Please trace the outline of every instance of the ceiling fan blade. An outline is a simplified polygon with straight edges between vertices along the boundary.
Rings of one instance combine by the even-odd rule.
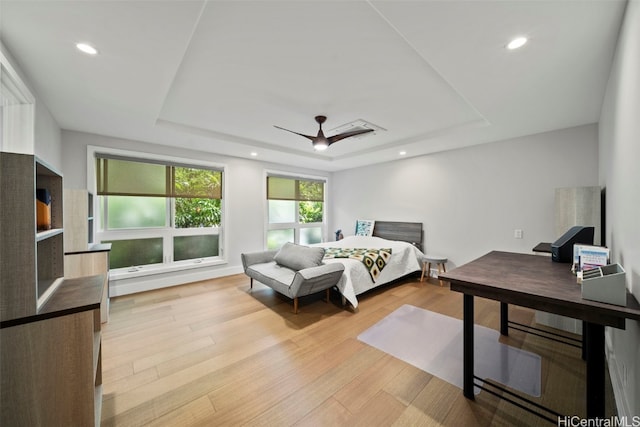
[[[330,144],[334,143],[343,139],[347,138],[366,133],[372,132],[375,130],[373,129],[359,129],[361,130],[357,130],[346,132],[332,136],[327,138]]]
[[[312,141],[316,138],[315,136],[311,136],[303,134],[287,129],[274,125],[274,127],[288,132],[296,134],[303,137],[307,138]]]
[[[372,129],[361,129],[344,132],[327,138],[324,134],[322,129],[322,125],[326,120],[326,116],[316,116],[315,119],[319,126],[319,128],[317,136],[313,136],[307,135],[274,125],[275,128],[289,132],[306,138],[312,141],[314,149],[320,151],[325,149],[332,144],[343,139],[367,133],[375,131]]]

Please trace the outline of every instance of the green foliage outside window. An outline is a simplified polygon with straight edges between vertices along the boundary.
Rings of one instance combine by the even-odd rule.
[[[179,167],[175,166],[173,181],[175,188],[174,193],[179,196],[186,197],[198,197],[221,198],[222,172],[213,170],[183,167]]]
[[[323,202],[318,200],[323,200],[323,194],[324,184],[318,182],[312,181],[299,180],[299,223],[314,223],[323,221]]]
[[[207,199],[195,198],[187,199],[178,197],[175,201],[175,228],[182,228],[212,227],[220,225],[221,215],[220,199]]]
[[[209,227],[219,226],[221,219],[221,200],[217,198],[175,198],[175,214],[174,223],[176,228],[186,228]],[[219,193],[222,182],[222,175],[219,171],[182,167],[175,167],[175,181],[176,193],[183,195],[194,194],[212,194]]]
[[[301,201],[299,204],[299,223],[314,223],[323,221],[323,202],[318,202]]]
[[[316,181],[312,181],[298,180],[299,188],[299,200],[313,200],[318,201],[323,199],[324,184]]]

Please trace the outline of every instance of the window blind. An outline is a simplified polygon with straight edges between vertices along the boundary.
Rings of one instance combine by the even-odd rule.
[[[135,196],[222,199],[222,171],[217,169],[190,165],[165,163],[97,154],[96,163],[97,195]]]
[[[317,202],[324,202],[324,181],[286,177],[267,176],[267,199],[272,200],[316,201]]]

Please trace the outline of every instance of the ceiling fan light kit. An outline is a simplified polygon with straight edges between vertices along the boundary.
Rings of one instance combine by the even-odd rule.
[[[322,137],[319,137],[312,141],[313,148],[317,151],[322,151],[326,150],[329,146],[329,142],[326,138]]]
[[[305,135],[297,132],[274,125],[276,128],[299,135],[308,139],[311,140],[313,147],[316,151],[322,151],[327,149],[330,145],[343,139],[366,133],[373,132],[375,129],[362,129],[345,132],[334,135],[327,138],[324,134],[322,129],[322,125],[326,120],[326,116],[319,115],[314,118],[319,125],[319,130],[316,136]]]

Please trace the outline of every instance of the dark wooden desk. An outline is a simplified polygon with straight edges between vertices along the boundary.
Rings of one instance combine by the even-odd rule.
[[[473,399],[474,379],[474,357],[473,350],[474,308],[473,297],[477,296],[500,301],[502,309],[500,313],[506,316],[507,303],[579,319],[585,321],[587,373],[587,418],[604,417],[605,352],[604,327],[607,326],[624,329],[626,319],[640,320],[640,306],[633,296],[628,293],[626,306],[619,306],[582,299],[580,286],[570,271],[568,264],[554,263],[547,257],[533,255],[493,251],[467,264],[440,275],[441,280],[450,281],[451,290],[463,293],[463,337],[464,342],[463,369],[463,391],[466,398]],[[503,318],[501,324],[505,323]]]
[[[541,242],[532,249],[533,252],[542,253],[546,253],[551,254],[551,243]]]

